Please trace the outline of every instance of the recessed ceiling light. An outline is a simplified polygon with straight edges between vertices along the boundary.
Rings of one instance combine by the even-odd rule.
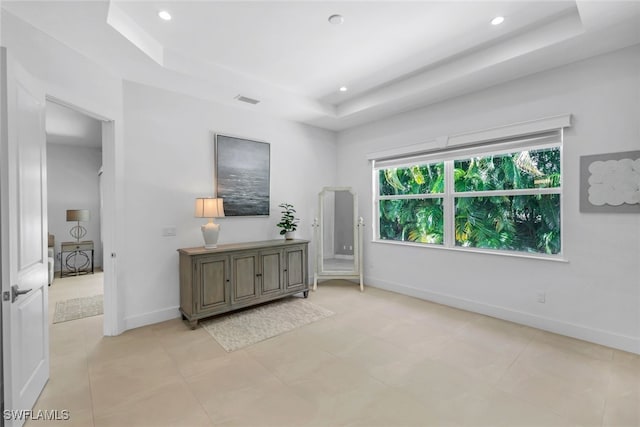
[[[162,19],[166,21],[168,21],[172,19],[171,15],[168,11],[164,10],[158,12],[158,16]]]
[[[345,86],[343,86],[339,88],[339,91],[341,92],[345,92],[349,89]]]
[[[502,24],[504,22],[505,18],[501,16],[497,16],[491,20],[491,24],[495,26]]]
[[[335,15],[331,15],[328,19],[329,22],[334,25],[339,25],[343,23],[344,21],[344,20],[343,16],[338,14],[333,14]]]

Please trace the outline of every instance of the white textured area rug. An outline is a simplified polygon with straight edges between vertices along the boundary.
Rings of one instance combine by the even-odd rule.
[[[57,301],[53,321],[54,324],[103,314],[103,294],[93,296]]]
[[[228,353],[281,334],[299,327],[333,315],[332,311],[316,305],[304,299],[294,297],[276,301],[270,303],[201,322],[201,325]]]

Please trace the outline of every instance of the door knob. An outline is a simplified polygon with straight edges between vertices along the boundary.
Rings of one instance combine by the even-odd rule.
[[[14,285],[11,287],[11,291],[12,299],[11,297],[12,303],[16,301],[18,297],[18,296],[23,295],[28,293],[33,289],[24,290],[20,290],[18,286],[19,285]]]

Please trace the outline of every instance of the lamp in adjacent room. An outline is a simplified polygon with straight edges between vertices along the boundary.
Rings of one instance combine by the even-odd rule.
[[[195,207],[195,217],[200,218],[208,218],[209,222],[201,227],[206,249],[216,248],[219,235],[219,231],[220,225],[213,222],[213,218],[225,217],[222,198],[196,198]]]
[[[78,242],[86,235],[87,231],[84,227],[80,225],[80,222],[86,222],[90,220],[90,211],[86,209],[78,209],[74,210],[66,210],[66,221],[70,222],[74,221],[78,223],[70,229],[70,235]]]

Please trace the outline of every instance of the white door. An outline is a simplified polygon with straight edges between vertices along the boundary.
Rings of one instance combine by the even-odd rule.
[[[31,410],[49,377],[48,295],[46,185],[46,161],[44,119],[45,96],[38,83],[15,62],[5,48],[0,48],[0,102],[0,189],[1,209],[0,213],[2,278],[2,305],[4,392],[5,410],[14,411],[12,416],[4,415],[7,427],[22,426],[26,417],[18,411]]]

